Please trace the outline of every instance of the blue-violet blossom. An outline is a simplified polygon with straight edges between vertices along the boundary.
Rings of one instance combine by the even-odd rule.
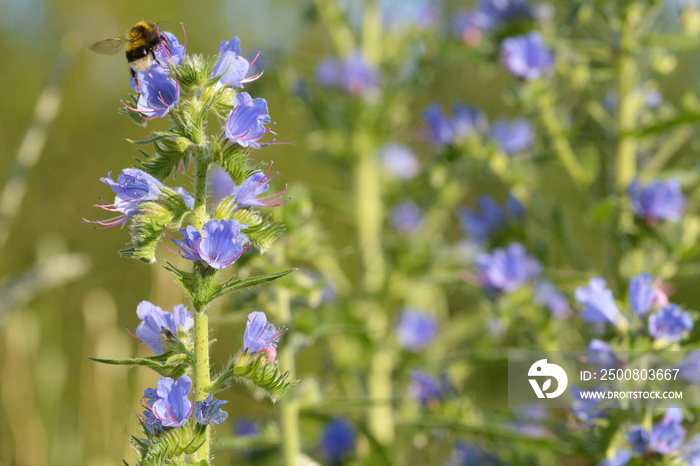
[[[99,180],[108,185],[116,195],[113,204],[95,205],[107,211],[118,212],[122,215],[106,221],[93,222],[106,227],[110,227],[120,224],[123,226],[131,217],[139,212],[139,205],[144,202],[157,200],[160,196],[161,190],[163,184],[152,176],[140,170],[131,168],[127,168],[122,171],[118,177],[116,182],[111,179],[111,172],[108,173],[108,177],[103,177]]]
[[[417,231],[421,227],[423,220],[423,213],[416,203],[411,200],[406,200],[401,202],[392,208],[388,215],[390,224],[401,234],[406,235],[410,235]]]
[[[233,103],[234,107],[227,119],[225,130],[225,137],[234,143],[237,143],[243,147],[248,147],[260,149],[260,145],[258,141],[271,130],[263,125],[270,123],[271,119],[269,114],[266,100],[262,98],[257,98],[253,99],[248,93],[243,92],[236,95]]]
[[[416,156],[412,149],[403,145],[395,143],[390,143],[383,146],[379,152],[379,159],[382,166],[386,172],[402,180],[407,180],[415,177],[420,171],[420,165]]]
[[[137,315],[142,321],[138,326],[136,330],[136,336],[146,345],[150,346],[155,355],[161,355],[164,351],[162,329],[165,329],[170,332],[176,337],[181,334],[187,334],[194,325],[194,320],[188,310],[181,304],[175,306],[172,312],[168,312],[149,302],[144,300],[137,305]]]
[[[669,304],[669,305],[652,314],[649,316],[648,325],[649,334],[654,338],[659,339],[663,339],[671,341],[679,341],[682,337],[684,332],[692,330],[693,325],[693,321],[689,313],[681,310],[676,304]]]
[[[625,319],[617,307],[612,292],[606,286],[606,281],[600,277],[591,278],[587,287],[578,287],[575,292],[575,298],[580,305],[585,306],[581,313],[581,318],[587,322],[595,324],[610,323],[617,326]]]
[[[668,220],[672,222],[678,222],[682,215],[687,201],[683,195],[679,181],[676,179],[670,179],[666,181],[654,181],[642,187],[639,181],[636,177],[629,186],[628,191],[631,201],[632,209],[637,217],[646,220],[651,226],[659,220]]]
[[[265,352],[268,363],[274,361],[276,353],[277,342],[286,331],[287,329],[283,327],[277,330],[272,323],[268,323],[265,313],[260,311],[256,311],[249,314],[244,335],[244,348],[250,354],[255,354]]]
[[[497,248],[490,253],[480,253],[476,259],[476,264],[479,269],[479,277],[481,285],[488,290],[488,289],[511,293],[530,280],[539,275],[542,267],[537,260],[528,255],[524,247],[518,243],[511,243],[505,249]]]
[[[396,328],[397,339],[403,348],[412,351],[419,351],[429,346],[438,334],[438,322],[434,317],[422,311],[411,309],[407,309],[400,315]]]
[[[666,411],[662,420],[654,426],[649,438],[649,445],[652,450],[664,454],[671,454],[677,451],[685,438],[686,432],[682,425],[683,415],[679,407],[669,407]]]
[[[198,423],[202,425],[220,424],[228,417],[228,413],[222,410],[221,411],[221,406],[229,402],[225,400],[218,400],[213,398],[213,394],[209,392],[208,397],[204,400],[200,401],[196,401],[193,407],[193,414]]]
[[[250,66],[249,62],[241,56],[240,39],[236,35],[231,41],[222,41],[219,48],[219,58],[211,73],[211,78],[219,76],[219,82],[225,86],[243,88],[243,84],[253,81],[260,77],[260,73],[250,78],[245,78]]]
[[[533,144],[535,135],[531,123],[527,120],[523,118],[517,118],[510,120],[507,118],[498,118],[493,123],[491,127],[491,136],[501,150],[508,155],[513,155],[519,152],[525,151],[531,148]]]
[[[500,61],[509,72],[515,76],[527,80],[532,80],[540,78],[551,70],[554,64],[554,52],[545,45],[542,35],[538,31],[534,31],[526,35],[506,38],[501,44],[500,53]]]
[[[158,420],[160,420],[165,427],[180,427],[187,421],[192,411],[192,404],[187,397],[192,387],[192,381],[187,375],[183,375],[176,381],[169,377],[163,377],[158,380],[155,392],[156,398],[151,407],[152,412]]]
[[[355,447],[355,431],[348,421],[344,419],[335,419],[325,424],[320,441],[319,448],[324,457],[331,462],[336,464],[351,454]]]

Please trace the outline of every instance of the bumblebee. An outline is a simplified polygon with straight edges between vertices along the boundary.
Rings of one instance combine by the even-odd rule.
[[[138,77],[135,72],[144,72],[149,70],[151,65],[156,59],[155,51],[166,38],[155,24],[144,21],[140,21],[127,32],[125,36],[107,39],[95,43],[91,48],[95,52],[102,54],[113,55],[123,47],[125,47],[127,61],[131,70],[131,74],[135,79],[137,88],[140,92]]]

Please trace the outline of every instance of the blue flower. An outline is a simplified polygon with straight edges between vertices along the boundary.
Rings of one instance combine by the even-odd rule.
[[[165,427],[179,427],[185,424],[192,411],[192,405],[188,398],[190,392],[192,387],[192,381],[187,375],[183,375],[176,381],[169,377],[163,377],[158,380],[155,392],[156,398],[151,407],[152,412],[158,420],[160,420]]]
[[[599,466],[625,466],[634,455],[634,452],[624,449],[622,449],[615,452],[615,456],[611,458],[608,458],[602,461]]]
[[[152,410],[153,404],[158,398],[156,390],[152,388],[147,388],[143,393],[142,401],[141,404],[144,409],[143,414],[138,416],[142,424],[152,433],[156,430],[163,430],[163,424],[155,415]]]
[[[565,319],[571,316],[573,312],[567,298],[557,289],[553,283],[547,280],[540,280],[535,285],[535,301],[541,306],[546,306],[554,318],[561,319]]]
[[[415,177],[420,171],[420,165],[418,159],[412,149],[403,145],[394,143],[390,143],[383,146],[379,152],[379,159],[382,166],[386,172],[402,180],[407,180]]]
[[[392,226],[400,233],[406,235],[410,235],[417,231],[421,227],[423,220],[423,214],[420,208],[412,200],[405,200],[393,207],[389,213],[389,220]]]
[[[165,41],[161,42],[161,46],[158,47],[155,52],[157,62],[156,65],[161,66],[166,66],[167,63],[171,63],[175,65],[180,65],[184,59],[185,51],[185,46],[180,45],[176,36],[170,32],[162,31],[161,34],[165,37]]]
[[[670,179],[666,181],[654,181],[643,187],[640,184],[639,180],[635,178],[630,185],[628,189],[628,193],[630,197],[633,211],[637,217],[646,220],[649,224],[653,224],[658,220],[668,220],[672,222],[678,222],[682,215],[686,204],[686,200],[682,193],[680,182],[676,179]]]
[[[140,87],[140,92],[136,108],[129,108],[142,114],[148,119],[162,118],[177,106],[180,94],[178,85],[176,81],[169,77],[170,70],[159,66],[152,66],[148,72],[138,72]],[[137,91],[134,80],[132,87]]]
[[[678,376],[692,383],[700,383],[700,350],[695,350],[688,355],[678,366],[679,371]]]
[[[502,229],[505,225],[505,219],[500,206],[494,198],[489,195],[480,195],[476,202],[476,209],[472,210],[466,207],[458,207],[458,213],[461,229],[468,235],[478,242],[483,242],[489,239],[492,234]]]
[[[671,341],[679,341],[682,337],[684,332],[692,330],[693,322],[689,313],[680,310],[676,304],[670,304],[669,305],[650,315],[648,322],[649,333],[653,338],[660,339],[665,339]]]
[[[214,166],[210,171],[207,177],[208,190],[214,202],[217,203],[232,194],[235,187],[236,187],[231,177],[226,170],[218,166]]]
[[[246,179],[240,186],[236,187],[232,190],[232,194],[237,207],[261,207],[265,206],[270,207],[278,206],[287,201],[280,201],[286,190],[280,192],[272,195],[261,198],[257,197],[269,190],[269,182],[271,178],[267,178],[267,174],[260,172],[256,172]]]
[[[413,370],[411,374],[411,381],[408,389],[410,396],[424,407],[431,404],[441,401],[446,396],[446,391],[445,382],[421,370]]]
[[[422,116],[426,129],[426,134],[428,141],[438,145],[448,145],[452,143],[454,139],[454,127],[452,121],[444,114],[442,107],[439,103],[435,102],[423,111]]]
[[[664,454],[671,454],[677,452],[686,435],[686,431],[682,425],[683,416],[681,410],[675,406],[667,409],[663,419],[653,427],[649,441],[650,448],[655,451]]]
[[[201,260],[198,250],[199,243],[201,239],[201,233],[192,226],[188,226],[185,228],[179,230],[179,233],[183,235],[184,239],[174,239],[173,241],[179,248],[180,255],[187,260]]]
[[[227,401],[214,399],[213,394],[209,392],[208,397],[204,400],[195,402],[193,409],[193,413],[198,423],[202,425],[220,424],[228,417],[227,413],[221,410],[221,406],[229,402]]]
[[[578,287],[575,292],[575,297],[578,303],[585,307],[581,312],[581,318],[587,322],[595,324],[610,323],[617,326],[625,318],[616,306],[612,292],[606,287],[606,283],[604,279],[596,276],[589,281],[589,286],[585,287]]]
[[[268,362],[272,362],[276,356],[276,352],[277,342],[286,331],[286,328],[281,328],[277,330],[272,323],[268,323],[265,313],[260,311],[256,311],[249,314],[244,337],[244,349],[251,354],[255,354],[263,351],[267,353],[267,358]]]
[[[696,434],[687,441],[681,448],[681,453],[683,458],[688,462],[688,466],[700,466],[700,434]]]
[[[487,289],[493,289],[507,293],[513,292],[528,281],[539,275],[541,266],[539,262],[527,254],[525,249],[520,243],[511,243],[505,249],[499,248],[495,249],[489,254],[485,253],[479,254],[476,259],[476,264],[479,269],[480,284]]]
[[[316,74],[316,78],[321,86],[338,88],[354,95],[362,95],[376,88],[379,80],[379,74],[375,67],[366,62],[362,54],[359,50],[355,50],[348,53],[342,62],[334,57],[328,57],[321,60],[317,68]]]
[[[499,27],[505,23],[516,20],[533,20],[533,15],[527,0],[481,0],[475,12],[475,22],[479,28],[488,31]]]
[[[138,169],[127,168],[121,172],[116,182],[111,179],[111,172],[108,173],[108,177],[99,178],[101,181],[109,186],[115,194],[114,204],[98,205],[95,206],[113,212],[118,212],[122,215],[106,221],[91,222],[107,227],[125,224],[131,217],[139,212],[139,205],[144,202],[157,200],[160,196],[161,190],[164,187],[162,183],[150,175]]]
[[[642,455],[646,455],[648,452],[650,438],[650,434],[648,430],[645,429],[639,424],[632,426],[626,436],[628,441],[635,451]]]
[[[500,61],[510,73],[517,77],[527,80],[532,80],[540,78],[551,70],[554,64],[554,52],[546,46],[541,34],[537,30],[526,35],[506,38],[501,44],[500,53]]]
[[[144,300],[137,305],[137,315],[142,321],[138,326],[136,330],[136,336],[146,345],[150,346],[156,356],[164,353],[162,329],[165,329],[177,337],[181,335],[186,335],[194,325],[194,321],[189,311],[182,305],[176,305],[172,312],[167,312],[149,302]]]
[[[225,86],[243,88],[243,84],[256,80],[260,74],[247,79],[245,77],[249,70],[250,65],[248,61],[240,55],[241,51],[240,46],[240,39],[236,35],[231,41],[222,41],[219,48],[219,58],[211,73],[212,78],[219,76],[219,82]]]
[[[437,335],[438,331],[438,322],[434,317],[421,311],[411,309],[407,309],[401,314],[396,328],[397,338],[402,347],[411,351],[419,351],[430,345]]]
[[[523,118],[516,118],[512,120],[505,118],[498,118],[493,123],[491,127],[491,136],[501,150],[508,155],[512,155],[530,149],[533,144],[535,135],[532,126],[529,121]]]
[[[648,273],[644,272],[630,279],[628,291],[628,296],[632,310],[639,316],[642,316],[651,310],[656,295],[656,291],[653,285],[653,277]]]
[[[572,412],[575,417],[589,425],[594,420],[602,415],[604,410],[598,408],[603,398],[597,398],[598,395],[584,398],[581,393],[585,391],[590,394],[594,393],[603,394],[604,390],[600,387],[596,387],[592,390],[586,389],[581,389],[573,385],[570,387],[570,394],[572,401]]]
[[[616,356],[614,352],[609,345],[598,339],[592,339],[587,348],[586,352],[588,361],[596,365],[602,369],[610,369],[620,367],[621,361]]]
[[[260,145],[257,141],[271,130],[263,125],[270,123],[271,119],[269,114],[266,100],[262,98],[253,99],[248,93],[243,92],[236,95],[233,103],[234,107],[228,117],[225,129],[225,137],[234,143],[237,143],[243,147],[248,147],[259,149]]]
[[[466,105],[455,101],[452,105],[453,118],[451,122],[454,140],[459,140],[467,137],[475,132],[480,133],[485,133],[488,125],[486,116],[482,110],[476,106]]]
[[[202,260],[215,269],[222,269],[227,267],[234,263],[244,251],[244,247],[248,242],[248,237],[239,230],[248,227],[235,220],[218,220],[214,219],[205,223],[202,229],[201,236],[197,244],[196,251]]]
[[[335,419],[325,424],[320,441],[319,448],[324,457],[332,463],[337,463],[351,454],[355,447],[355,431],[349,422],[344,419]]]
[[[259,428],[257,423],[255,420],[243,417],[237,417],[234,422],[234,431],[237,436],[259,436]]]

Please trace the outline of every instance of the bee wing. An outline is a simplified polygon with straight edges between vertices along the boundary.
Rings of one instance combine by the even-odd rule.
[[[116,53],[125,45],[127,41],[128,41],[126,37],[117,37],[103,40],[98,42],[91,46],[91,50],[97,53],[108,55],[112,55]]]

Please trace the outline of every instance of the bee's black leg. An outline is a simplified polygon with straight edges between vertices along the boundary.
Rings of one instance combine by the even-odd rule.
[[[136,80],[135,81],[136,85],[138,94],[142,93],[141,92],[140,89],[140,85],[139,81],[138,76],[134,70],[132,69],[130,69],[132,77]]]

